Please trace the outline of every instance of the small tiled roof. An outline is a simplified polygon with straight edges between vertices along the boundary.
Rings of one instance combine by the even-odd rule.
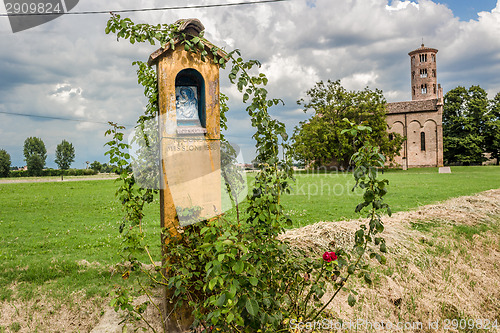
[[[438,99],[419,100],[400,102],[387,103],[386,114],[391,114],[406,113],[428,111],[433,111],[437,110]]]
[[[176,24],[180,24],[179,31],[192,36],[197,36],[205,29],[202,23],[197,19],[182,19],[175,22]],[[167,43],[164,48],[160,48],[152,53],[149,57],[148,61],[148,65],[151,66],[157,62],[162,55],[171,49],[171,44]],[[214,45],[205,39],[201,39],[201,41],[204,45],[208,53],[214,46]],[[219,56],[224,57],[227,55],[223,50],[219,49],[217,52]],[[174,45],[177,45],[181,40],[174,40]]]
[[[432,52],[437,53],[438,51],[437,49],[433,48],[425,47],[424,44],[421,44],[421,47],[408,53],[409,56],[411,56],[418,53],[428,52]]]

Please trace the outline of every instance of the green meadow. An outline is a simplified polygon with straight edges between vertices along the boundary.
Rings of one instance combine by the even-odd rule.
[[[87,296],[106,296],[112,285],[121,283],[121,276],[112,267],[121,261],[120,251],[121,243],[118,228],[122,218],[121,206],[114,195],[117,184],[112,180],[93,180],[89,181],[22,183],[0,184],[0,300],[9,300],[14,293],[12,286],[16,285],[17,297],[31,298],[35,292],[45,292],[56,297],[68,295],[75,291],[84,291]],[[490,189],[500,188],[500,166],[482,167],[452,167],[452,174],[438,174],[437,169],[433,168],[388,171],[379,177],[389,179],[389,192],[386,198],[394,212],[406,210],[457,196],[468,195]],[[302,226],[320,221],[330,221],[360,217],[353,210],[361,198],[360,191],[351,191],[354,184],[352,174],[344,173],[297,173],[292,193],[283,198],[283,202],[296,227]],[[157,196],[154,203],[146,208],[144,227],[154,258],[159,261],[159,201]]]
[[[40,287],[56,296],[69,295],[72,291],[84,290],[87,296],[105,296],[111,284],[120,283],[121,277],[119,273],[113,274],[112,266],[121,261],[120,251],[121,243],[118,228],[122,218],[121,206],[115,198],[116,183],[112,180],[0,184],[0,263],[0,300],[7,298],[13,293],[7,287],[15,282],[23,284],[21,297],[30,297],[36,287]],[[157,226],[159,221],[158,198],[154,204],[147,208],[147,216],[144,222],[149,244],[159,253],[159,235]]]
[[[420,168],[405,170],[391,170],[379,174],[379,178],[389,179],[388,193],[384,199],[390,206],[393,212],[403,211],[451,198],[472,194],[487,190],[500,188],[500,166],[483,166],[463,167],[452,167],[452,174],[438,174],[438,168]],[[333,221],[347,219],[358,218],[359,214],[353,213],[357,203],[362,202],[360,189],[352,190],[355,184],[351,173],[322,173],[304,172],[295,174],[296,181],[291,193],[282,200],[294,222],[294,227],[299,227],[321,221]]]

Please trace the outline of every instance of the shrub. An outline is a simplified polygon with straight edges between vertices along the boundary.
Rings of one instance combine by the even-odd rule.
[[[0,177],[8,177],[10,172],[11,163],[11,159],[10,156],[5,150],[1,149],[0,150]]]

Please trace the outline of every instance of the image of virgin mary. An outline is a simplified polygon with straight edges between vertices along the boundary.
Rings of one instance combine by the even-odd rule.
[[[196,90],[191,87],[183,86],[185,87],[176,87],[176,102],[177,120],[199,120],[198,113],[198,102],[196,94]]]

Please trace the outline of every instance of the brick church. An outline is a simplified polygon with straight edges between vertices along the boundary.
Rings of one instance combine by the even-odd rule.
[[[443,103],[443,92],[441,86],[437,84],[436,59],[437,49],[425,47],[423,43],[421,47],[409,53],[411,64],[411,101],[388,103],[386,112],[389,132],[397,133],[407,138],[403,145],[400,155],[395,157],[395,163],[404,169],[415,167],[432,167],[443,166],[443,142],[442,125]]]

